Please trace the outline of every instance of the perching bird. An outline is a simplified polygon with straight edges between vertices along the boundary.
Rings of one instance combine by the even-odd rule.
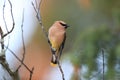
[[[62,49],[63,50],[66,38],[66,33],[65,28],[66,30],[68,26],[69,27],[65,22],[61,21],[55,21],[55,23],[49,28],[48,35],[48,40],[49,38],[48,42],[50,43],[52,54],[51,64],[52,66],[56,66],[58,64],[58,60],[59,60],[62,53]]]

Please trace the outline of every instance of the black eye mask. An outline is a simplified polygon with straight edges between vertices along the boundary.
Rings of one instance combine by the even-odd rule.
[[[65,28],[69,27],[71,27],[66,24],[60,22],[61,25],[65,27]]]

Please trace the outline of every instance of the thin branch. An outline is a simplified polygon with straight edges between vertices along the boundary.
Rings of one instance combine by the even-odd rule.
[[[10,40],[10,36],[8,34],[8,38],[7,42],[8,40],[7,45],[5,51],[6,52],[9,46]]]
[[[5,18],[4,12],[5,10],[5,6],[6,0],[4,0],[3,9],[3,19],[5,26],[7,33],[9,32],[7,25]],[[9,46],[9,42],[10,36],[8,36],[8,42],[7,47]],[[7,49],[7,48],[6,48],[5,53]]]
[[[8,48],[8,49],[14,56],[19,62],[22,62],[22,59],[21,61],[17,55],[16,57],[16,55],[12,50]],[[23,66],[31,73],[33,72],[29,69],[25,63],[22,63]],[[6,49],[6,46],[5,47]]]
[[[25,57],[26,50],[25,47],[24,36],[23,31],[24,33],[23,29],[24,17],[24,10],[23,8],[22,20],[21,29],[22,35],[22,39],[23,51],[23,56],[21,62],[21,63],[17,69],[18,71],[19,69],[22,65],[24,61]]]
[[[18,58],[20,57],[17,57],[15,53],[10,49],[8,47],[8,49],[15,57],[18,61],[22,63],[22,64],[30,73],[30,79],[28,80],[32,80],[33,70],[34,72],[34,66],[31,71],[30,69],[29,69],[27,65],[23,62],[21,62],[23,61]],[[5,45],[5,47],[6,47],[6,46]],[[17,70],[16,71],[17,73]]]
[[[38,9],[37,2],[36,0],[35,1],[35,9]]]
[[[9,74],[13,79],[15,78],[16,74],[17,73],[12,72],[10,68],[9,67],[8,63],[6,62],[5,58],[4,45],[4,40],[2,28],[0,26],[0,33],[2,42],[1,40],[1,43],[0,41],[2,50],[1,53],[4,54],[0,56],[0,63],[3,67]]]
[[[0,25],[0,29],[1,41],[0,40],[2,50],[4,50],[4,42],[3,31]]]
[[[0,63],[5,61],[5,57],[4,48],[4,43],[3,32],[1,26],[0,27],[0,32],[1,40],[0,38],[1,50],[1,54],[4,54],[0,56]]]
[[[36,7],[35,6],[33,2],[32,1],[32,5],[36,13],[37,13]],[[35,2],[36,2],[36,1],[35,0]]]
[[[23,44],[22,42],[23,46],[23,56],[22,61],[24,61],[25,57],[26,50],[25,47],[24,37],[23,28],[24,16],[24,10],[23,8],[23,12],[22,21],[21,29],[22,33],[22,40]]]
[[[3,19],[5,26],[5,27],[7,31],[7,34],[9,32],[7,26],[5,19],[4,10],[5,12],[5,6],[6,0],[4,0],[3,9]]]
[[[58,62],[58,66],[60,71],[62,75],[62,79],[65,80],[64,75],[64,73],[61,66],[59,60]]]
[[[32,5],[36,13],[36,17],[40,25],[45,36],[48,41],[48,34],[45,29],[42,23],[42,19],[40,11],[40,6],[41,6],[42,0],[39,2],[39,8],[37,10],[35,7],[34,3],[32,1]],[[37,6],[37,5],[36,4],[36,6]]]
[[[104,49],[101,49],[102,57],[103,64],[102,65],[102,69],[99,70],[96,74],[89,78],[91,79],[88,80],[90,80],[95,77],[98,76],[102,71],[102,80],[106,80],[104,78],[104,72],[105,68],[104,70],[105,65],[104,60],[105,62],[104,58],[105,59],[104,53]]]
[[[16,71],[18,71],[21,67],[23,64],[30,73],[30,75],[29,80],[32,80],[33,70],[34,72],[34,66],[31,71],[26,65],[24,65],[25,54],[26,52],[24,39],[24,33],[23,28],[24,24],[23,26],[24,20],[24,10],[23,8],[22,20],[21,29],[22,35],[22,39],[23,51],[23,57],[21,61],[20,60],[21,63],[17,69]]]
[[[11,16],[13,22],[12,27],[10,31],[8,30],[7,25],[5,19],[4,12],[5,6],[5,2],[4,0],[3,11],[3,18],[4,22],[7,32],[6,34],[3,34],[3,32],[0,26],[0,29],[1,41],[0,41],[2,49],[3,51],[4,49],[4,47],[13,54],[16,59],[20,62],[21,62],[21,64],[15,72],[12,72],[11,69],[10,69],[8,64],[3,56],[0,56],[0,64],[4,67],[14,80],[16,80],[15,76],[16,78],[16,73],[18,73],[19,68],[23,65],[30,73],[30,79],[29,80],[33,79],[32,78],[34,67],[33,67],[31,71],[24,62],[25,56],[25,45],[24,40],[23,29],[24,15],[24,9],[23,11],[22,22],[21,27],[22,35],[23,49],[23,57],[21,61],[19,58],[20,57],[17,57],[15,53],[10,49],[8,47],[9,43],[9,41],[7,46],[4,45],[4,39],[3,41],[4,37],[5,37],[13,31],[14,29],[15,24],[13,14],[12,8],[12,4],[10,0],[8,0],[10,6],[10,10]]]
[[[12,29],[2,36],[5,37],[13,31],[15,24],[13,14],[12,8],[12,4],[10,0],[8,0],[8,1],[10,5],[11,10],[10,8],[10,10],[13,23],[12,25]]]
[[[3,63],[3,61],[1,62],[0,63],[5,69],[6,70],[8,70],[6,71],[10,74],[11,78],[14,74],[15,73],[10,70],[12,69],[10,69],[8,64],[4,61]]]
[[[33,67],[30,73],[30,77],[29,80],[32,80],[33,70],[34,72],[34,67]]]
[[[103,59],[102,57],[103,61],[103,71],[102,69],[103,73],[103,80],[104,80],[104,65],[105,67],[104,62],[104,50],[102,48],[101,52],[102,50],[102,55]]]
[[[0,25],[0,34],[1,38],[0,41],[1,47],[1,51],[0,60],[5,60],[5,55],[4,46],[4,42],[3,31]]]
[[[13,80],[19,80],[18,72],[15,72],[11,71],[11,70],[8,63],[7,64],[6,60],[2,60],[2,62],[0,59],[0,63],[2,66],[9,74]],[[5,78],[4,80],[6,80]],[[4,76],[3,75],[3,77],[4,77]]]

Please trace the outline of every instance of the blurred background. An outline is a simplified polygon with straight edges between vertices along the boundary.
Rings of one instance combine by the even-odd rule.
[[[57,20],[62,20],[64,21],[71,26],[71,27],[67,29],[67,38],[64,49],[63,54],[61,58],[61,62],[63,70],[64,71],[66,80],[104,80],[116,80],[120,80],[120,0],[42,0],[41,8],[41,13],[43,25],[45,26],[46,31],[48,31],[49,27]],[[58,68],[57,67],[55,68],[50,66],[51,54],[49,46],[40,26],[36,18],[36,15],[33,8],[31,4],[31,0],[25,0],[27,1],[21,0],[16,0],[18,1],[10,0],[13,4],[13,14],[15,17],[16,27],[14,31],[10,36],[10,39],[9,48],[13,50],[17,55],[22,56],[23,49],[21,43],[22,43],[21,38],[21,31],[20,27],[22,18],[22,12],[23,6],[25,9],[24,32],[25,43],[26,47],[26,54],[25,61],[24,61],[31,69],[34,65],[34,69],[35,68],[33,76],[33,80],[62,80],[61,73],[60,73]],[[7,53],[7,59],[10,64],[12,69],[16,69],[14,67],[20,63],[8,52]],[[28,80],[29,76],[29,72],[23,67],[19,70],[20,74],[21,80]],[[0,26],[4,26],[3,22],[1,21]],[[14,60],[15,62],[13,63],[10,62]],[[7,44],[7,38],[5,43]],[[1,12],[0,13],[2,13],[2,8],[1,8]],[[3,6],[1,4],[0,7],[1,7]],[[103,73],[104,71],[104,75],[103,77]],[[3,31],[6,32],[6,30]],[[104,62],[104,67],[103,65]],[[12,65],[14,64],[15,66]]]

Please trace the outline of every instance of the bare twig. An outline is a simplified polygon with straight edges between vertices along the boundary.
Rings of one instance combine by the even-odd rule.
[[[12,4],[10,0],[8,0],[8,1],[10,5],[11,10],[10,8],[10,10],[13,23],[12,25],[12,29],[2,36],[4,37],[11,33],[13,31],[15,24],[13,15],[12,8]]]
[[[34,72],[34,66],[31,71],[26,65],[24,65],[25,54],[26,52],[25,46],[24,37],[23,31],[24,33],[23,29],[24,17],[24,8],[23,10],[22,19],[21,30],[22,34],[22,38],[23,50],[23,56],[21,62],[20,60],[21,63],[17,69],[16,71],[18,71],[21,67],[23,64],[30,73],[30,75],[29,80],[32,80],[33,70]]]
[[[0,61],[5,61],[5,57],[4,48],[4,42],[3,31],[0,25],[0,32],[1,40],[0,38],[1,50]]]
[[[39,6],[38,9],[36,9],[34,3],[32,1],[32,5],[36,13],[36,17],[40,25],[45,36],[48,41],[48,34],[45,29],[42,23],[42,19],[40,11],[40,7],[42,2],[42,0],[39,2]],[[37,6],[37,5],[36,4],[36,6]]]
[[[9,32],[7,26],[5,19],[5,14],[4,13],[6,0],[4,0],[3,9],[3,19],[5,26],[5,27],[7,31],[7,34]]]
[[[103,75],[103,80],[104,80],[104,65],[105,67],[104,62],[104,50],[102,48],[101,52],[102,50],[102,55],[103,59],[102,57],[103,61],[103,71],[102,69],[103,73],[102,72]]]
[[[23,8],[23,12],[22,21],[21,29],[22,33],[22,37],[23,47],[23,56],[22,61],[24,61],[25,57],[26,50],[25,47],[24,36],[23,32],[23,28],[24,16],[24,10]]]
[[[7,24],[5,18],[5,14],[4,13],[6,0],[4,0],[3,9],[3,19],[5,26],[7,33],[9,32],[8,29]],[[9,46],[9,42],[10,36],[8,36],[8,41],[7,48]],[[6,49],[5,52],[7,49],[6,47]]]
[[[42,19],[40,11],[40,7],[42,3],[42,0],[40,0],[38,8],[37,9],[37,4],[36,0],[35,0],[36,4],[36,8],[33,2],[32,1],[32,5],[36,13],[36,17],[41,27],[44,34],[44,35],[49,42],[48,35],[48,34],[45,29],[42,23]],[[64,75],[64,73],[60,64],[58,60],[58,63],[59,69],[62,75],[62,79],[65,80]],[[51,45],[48,41],[48,43],[51,49]]]
[[[30,73],[30,75],[29,80],[32,80],[32,76],[34,69],[34,67],[33,67]]]
[[[14,29],[15,24],[12,10],[12,4],[10,0],[8,0],[10,6],[10,10],[11,16],[13,22],[11,30],[8,30],[7,24],[6,24],[4,11],[5,7],[5,2],[7,1],[4,1],[3,8],[3,18],[7,33],[3,34],[2,28],[0,26],[0,32],[1,38],[0,42],[2,50],[4,50],[4,48],[12,53],[16,59],[20,62],[22,63],[20,65],[15,72],[12,72],[11,69],[10,69],[8,64],[3,56],[0,56],[0,64],[6,69],[4,70],[8,70],[7,71],[13,79],[14,80],[16,80],[16,76],[20,67],[23,65],[30,73],[30,79],[29,80],[33,79],[32,78],[32,73],[33,75],[34,66],[31,71],[25,63],[24,64],[25,54],[25,45],[24,40],[23,29],[24,15],[24,11],[23,9],[22,21],[21,28],[22,36],[23,50],[23,57],[21,61],[19,58],[20,57],[17,57],[15,53],[10,49],[8,47],[9,43],[9,41],[7,46],[4,45],[4,39],[3,41],[4,37],[8,36],[8,34],[10,34]]]
[[[0,25],[0,35],[1,37],[0,42],[1,46],[1,50],[0,55],[1,53],[0,57],[0,61],[5,61],[5,57],[4,46],[4,42],[3,31]]]
[[[2,47],[1,53],[2,55],[0,57],[0,63],[2,66],[9,74],[14,80],[18,78],[15,77],[17,77],[17,73],[12,72],[10,68],[9,69],[9,65],[6,60],[5,57],[4,43],[4,37],[6,36],[13,31],[13,29],[10,33],[8,30],[7,25],[5,20],[5,16],[4,12],[6,0],[5,0],[3,6],[3,19],[5,26],[5,27],[7,31],[6,35],[5,33],[4,35],[1,27],[0,28],[1,42],[0,41],[1,45],[1,49]],[[12,6],[12,5],[10,1],[9,0],[9,4]],[[11,6],[11,13],[12,14],[12,8]],[[8,43],[7,47],[8,49],[9,41]],[[12,17],[14,20],[13,16],[11,15]],[[14,29],[14,26],[13,27]],[[9,39],[8,38],[8,40],[9,40]]]
[[[3,32],[1,27],[0,25],[0,29],[1,41],[0,40],[2,50],[4,50],[4,41]]]
[[[105,58],[104,53],[104,49],[101,49],[102,61],[103,61],[102,65],[102,69],[99,70],[96,74],[91,77],[90,76],[90,80],[95,77],[99,75],[101,72],[102,74],[102,80],[106,80],[104,78],[104,72],[105,68],[104,70],[105,66],[105,62],[104,64],[105,60],[104,61]]]
[[[18,78],[17,73],[12,72],[10,68],[9,69],[9,64],[6,62],[5,57],[4,46],[4,42],[3,32],[0,26],[0,32],[1,38],[3,41],[1,41],[1,45],[2,49],[1,53],[2,55],[0,57],[0,63],[2,66],[9,74],[12,78],[13,80],[18,79],[17,76]]]
[[[14,56],[18,61],[21,62],[21,64],[20,67],[16,70],[16,73],[19,69],[21,67],[22,64],[30,72],[30,79],[29,80],[31,80],[32,79],[32,75],[33,75],[34,67],[32,68],[32,70],[29,69],[28,66],[23,62],[24,61],[24,59],[20,60],[19,57],[16,56],[16,54],[11,49],[8,48],[8,49]],[[7,48],[4,44],[4,47]],[[25,47],[24,47],[25,48]],[[25,54],[24,54],[25,55]],[[9,68],[8,68],[9,69]],[[9,71],[9,70],[8,71]]]
[[[37,7],[36,8],[33,2],[32,1],[32,5],[36,13],[37,13],[37,8],[36,10]],[[36,4],[37,5],[37,4],[36,0],[35,0]]]
[[[64,75],[64,73],[61,66],[59,60],[58,62],[58,66],[60,71],[62,75],[62,79],[65,80]]]
[[[8,64],[4,61],[5,62],[1,61],[3,62],[0,62],[1,65],[2,63],[2,65],[7,71],[10,75],[12,77],[14,74],[15,73],[11,71]]]
[[[25,50],[25,45],[24,38],[23,29],[24,17],[24,10],[23,8],[22,20],[21,29],[22,35],[22,39],[23,51],[23,56],[21,62],[21,63],[17,69],[16,71],[18,71],[22,65],[24,61],[25,57],[26,49]]]
[[[8,48],[8,49],[14,56],[19,62],[22,62],[22,59],[21,61],[17,55],[16,57],[16,55],[12,50]],[[22,65],[31,73],[33,73],[23,61]],[[6,49],[6,46],[5,47]]]

